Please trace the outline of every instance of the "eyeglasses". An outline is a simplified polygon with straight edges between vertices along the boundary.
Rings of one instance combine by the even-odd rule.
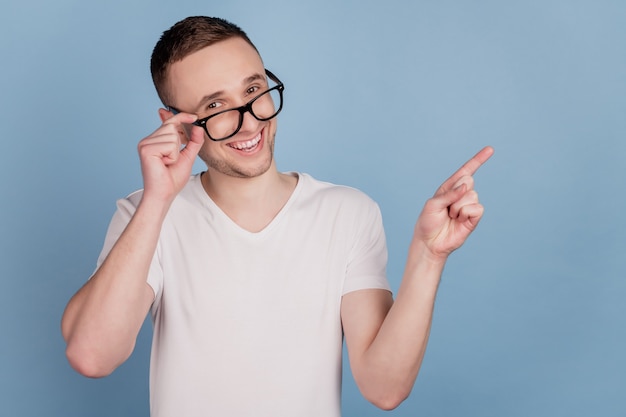
[[[196,120],[192,124],[203,128],[211,140],[216,141],[220,141],[228,139],[238,133],[242,126],[244,115],[247,111],[256,119],[260,121],[267,121],[277,116],[282,109],[284,85],[273,73],[266,69],[265,72],[269,79],[277,84],[260,94],[243,106],[220,111],[201,119]],[[180,113],[179,109],[169,106],[166,108],[174,114]]]

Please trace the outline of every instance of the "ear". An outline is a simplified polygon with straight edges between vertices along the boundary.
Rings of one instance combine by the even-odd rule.
[[[173,117],[173,113],[163,108],[159,108],[158,111],[158,113],[162,123],[169,119],[169,118]]]

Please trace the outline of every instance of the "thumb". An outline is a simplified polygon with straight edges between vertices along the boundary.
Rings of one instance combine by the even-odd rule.
[[[198,154],[204,143],[204,132],[202,128],[196,126],[192,126],[191,133],[189,140],[185,146],[181,151],[180,154],[193,162]]]

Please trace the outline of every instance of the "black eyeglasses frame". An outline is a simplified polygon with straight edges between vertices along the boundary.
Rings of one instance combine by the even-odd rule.
[[[283,98],[284,84],[269,70],[265,69],[266,76],[277,84],[261,93],[244,105],[236,108],[232,108],[224,110],[204,118],[196,120],[192,124],[203,128],[209,138],[213,141],[221,141],[229,139],[238,133],[243,124],[243,119],[246,112],[250,113],[254,118],[260,121],[266,121],[270,120],[278,115],[282,109],[283,105]],[[239,122],[237,127],[233,133],[223,138],[213,138],[207,129],[206,124],[208,120],[219,115],[234,110],[239,112]],[[280,99],[280,104],[278,109],[271,117],[265,118],[261,118],[254,114],[252,110],[252,106],[255,101],[265,94],[276,89],[279,93]],[[175,114],[181,113],[181,111],[171,106],[166,106],[167,110]]]

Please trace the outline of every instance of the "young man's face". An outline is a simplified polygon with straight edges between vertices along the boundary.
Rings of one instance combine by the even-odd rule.
[[[225,110],[242,106],[263,92],[268,89],[264,66],[256,50],[241,38],[236,37],[222,41],[192,54],[182,60],[171,65],[168,74],[168,87],[171,99],[171,105],[182,111],[195,114],[201,119],[220,110]],[[205,135],[205,142],[199,155],[206,163],[209,168],[226,175],[243,178],[256,177],[268,171],[273,166],[273,151],[276,128],[276,118],[263,122],[256,119],[249,113],[245,113],[241,128],[233,137],[218,142],[211,140]]]

